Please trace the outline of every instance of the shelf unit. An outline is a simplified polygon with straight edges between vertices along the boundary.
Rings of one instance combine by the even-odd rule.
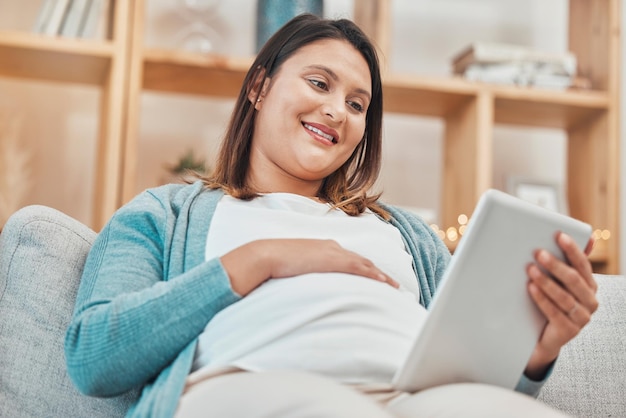
[[[126,2],[117,2],[114,10],[111,39],[103,41],[52,37],[16,31],[0,31],[0,77],[18,78],[48,82],[58,82],[96,86],[101,92],[95,182],[93,196],[93,214],[92,227],[98,230],[121,204],[121,155],[126,106],[129,28],[131,4]]]
[[[442,119],[445,125],[442,197],[440,219],[441,225],[455,225],[458,213],[471,214],[480,195],[492,185],[493,159],[493,127],[498,124],[561,129],[567,134],[567,167],[568,201],[571,215],[612,233],[610,240],[597,242],[592,255],[596,272],[619,273],[619,132],[620,0],[569,0],[569,49],[577,55],[580,74],[590,79],[594,90],[556,92],[469,82],[459,77],[427,77],[384,73],[385,111]],[[113,36],[109,42],[91,42],[56,38],[52,39],[21,33],[0,33],[0,76],[18,77],[96,85],[103,91],[93,226],[97,231],[118,207],[136,194],[140,100],[143,91],[152,91],[218,97],[236,97],[252,58],[208,55],[144,47],[145,0],[115,1]],[[355,20],[375,41],[385,56],[390,48],[391,0],[355,0]]]
[[[443,190],[440,219],[443,226],[456,225],[457,216],[462,213],[470,214],[481,194],[492,185],[493,169],[493,127],[497,124],[563,129],[567,136],[567,195],[571,216],[586,221],[596,228],[611,231],[613,236],[607,241],[597,241],[591,256],[596,272],[619,273],[619,133],[620,15],[621,2],[617,0],[569,0],[568,47],[577,57],[579,74],[591,80],[593,91],[544,91],[537,89],[493,85],[469,82],[458,78],[432,79],[410,76],[387,75],[384,80],[386,111],[438,117],[445,122]],[[359,6],[368,9],[354,14],[363,18],[358,23],[379,43],[384,56],[389,56],[389,32],[391,0],[364,0]],[[382,23],[378,16],[386,16]]]

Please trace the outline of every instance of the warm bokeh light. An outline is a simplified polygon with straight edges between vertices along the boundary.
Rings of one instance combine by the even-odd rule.
[[[458,239],[458,235],[457,231],[455,227],[449,227],[446,232],[447,239],[453,242],[457,240]]]
[[[457,216],[458,226],[452,226],[442,229],[436,224],[430,224],[430,226],[442,240],[450,242],[455,242],[463,236],[467,228],[470,219],[464,213]],[[611,236],[611,232],[606,229],[603,230],[599,229],[593,230],[593,236],[595,240],[609,240]]]

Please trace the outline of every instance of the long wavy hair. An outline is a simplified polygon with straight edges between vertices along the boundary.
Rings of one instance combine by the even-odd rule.
[[[220,189],[237,198],[251,200],[259,194],[246,183],[249,168],[252,138],[257,112],[249,98],[256,86],[263,86],[266,80],[274,75],[285,61],[305,45],[324,39],[345,40],[361,53],[368,65],[371,77],[372,97],[366,116],[366,126],[363,138],[347,161],[337,170],[324,179],[316,196],[350,215],[355,216],[369,209],[388,220],[389,214],[376,203],[381,194],[370,194],[380,172],[382,149],[382,133],[383,95],[379,64],[375,47],[357,25],[346,19],[331,20],[304,13],[292,19],[274,34],[261,49],[246,76],[218,154],[215,168],[211,174],[201,178],[208,189]],[[257,95],[262,91],[259,87]]]

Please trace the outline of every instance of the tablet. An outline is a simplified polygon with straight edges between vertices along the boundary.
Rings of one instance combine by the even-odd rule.
[[[534,261],[533,252],[541,247],[563,260],[563,255],[555,241],[556,232],[562,231],[570,235],[581,248],[585,248],[592,233],[590,225],[496,190],[488,190],[481,197],[431,303],[428,315],[406,359],[393,378],[393,384],[397,389],[412,392],[443,384],[470,382],[484,383],[514,389],[530,357],[546,321],[528,294],[526,266]]]

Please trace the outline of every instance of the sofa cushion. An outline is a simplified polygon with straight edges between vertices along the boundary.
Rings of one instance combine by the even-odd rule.
[[[598,292],[599,308],[593,316],[590,324],[582,330],[580,334],[563,348],[552,375],[542,390],[539,399],[576,417],[626,417],[626,278],[622,276],[611,276],[595,275],[599,286]]]
[[[85,259],[95,237],[95,233],[79,222],[53,209],[42,206],[29,206],[18,211],[8,220],[0,237],[0,406],[11,416],[35,417],[50,416],[102,417],[123,416],[134,395],[108,399],[91,398],[80,394],[74,387],[66,373],[64,353],[64,336],[71,317]]]

